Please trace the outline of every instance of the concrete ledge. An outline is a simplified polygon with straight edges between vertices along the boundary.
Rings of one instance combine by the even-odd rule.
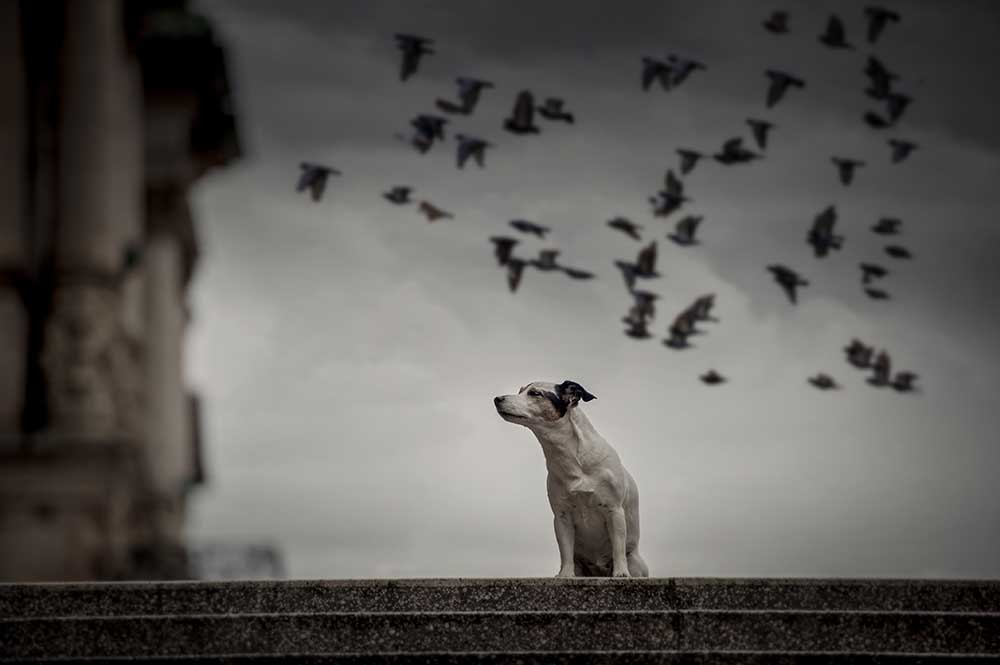
[[[588,611],[660,611],[693,609],[772,610],[799,609],[803,610],[1000,612],[1000,581],[833,579],[659,578],[626,580],[530,578],[514,579],[454,579],[439,579],[200,583],[194,582],[0,585],[0,617],[72,617],[97,616],[337,612]]]

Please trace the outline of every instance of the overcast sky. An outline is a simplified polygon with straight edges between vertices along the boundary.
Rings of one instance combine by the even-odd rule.
[[[871,48],[864,39],[863,2],[786,1],[792,33],[776,38],[759,25],[773,7],[749,2],[271,2],[267,0],[202,0],[228,47],[246,157],[203,181],[192,195],[205,255],[194,285],[188,365],[192,384],[204,396],[209,483],[191,501],[191,541],[271,541],[281,546],[293,577],[434,576],[549,576],[558,569],[541,451],[531,432],[500,420],[491,399],[533,380],[576,380],[600,398],[584,407],[593,423],[617,450],[640,486],[641,550],[653,575],[1000,576],[1000,412],[997,408],[1000,251],[1000,132],[996,125],[1000,9],[995,2],[892,2],[903,17]],[[715,151],[727,137],[747,134],[748,115],[776,122],[765,160],[743,168],[703,162],[685,180],[692,214],[704,215],[701,246],[682,249],[664,239],[673,224],[651,217],[646,197],[658,190],[679,146]],[[630,302],[613,260],[633,258],[641,245],[604,225],[619,214],[645,226],[644,240],[659,239],[661,279],[643,283],[662,296],[650,341],[627,339],[620,321]],[[486,239],[523,217],[554,228],[546,242],[523,238],[520,255],[557,247],[566,263],[598,273],[591,283],[528,271],[517,294],[510,294]],[[452,120],[447,143],[422,156],[393,137],[438,97],[453,97],[458,74],[493,80],[474,115]],[[883,60],[915,100],[895,129],[877,132],[865,126],[864,63],[871,52]],[[895,367],[919,373],[920,395],[876,389],[844,361],[842,347],[854,336],[890,351]],[[544,124],[540,136],[514,137],[500,126],[519,90],[565,98],[577,125]],[[720,320],[686,352],[670,351],[660,342],[672,317],[696,297],[714,291]],[[692,56],[708,65],[673,92],[639,89],[640,56]],[[836,205],[845,249],[819,261],[804,240],[813,218],[827,205]],[[436,51],[402,84],[393,32],[434,37]],[[342,169],[318,205],[293,190],[303,158]],[[881,216],[901,217],[914,261],[902,264],[881,254],[885,239],[867,230]],[[393,207],[379,195],[398,183],[456,215],[431,226],[410,207]],[[494,141],[485,169],[454,167],[454,129]],[[770,111],[764,106],[766,67],[785,68],[808,81]],[[811,282],[793,308],[763,267],[779,261],[797,269]],[[858,263],[867,259],[887,265],[889,302],[871,301],[860,291]],[[832,10],[843,18],[855,51],[830,51],[816,40]],[[837,182],[832,154],[866,160],[849,189]],[[902,165],[889,164],[888,136],[912,139],[921,147]],[[818,370],[832,374],[845,389],[823,393],[805,383]],[[723,386],[707,388],[696,377],[711,367],[731,378]]]

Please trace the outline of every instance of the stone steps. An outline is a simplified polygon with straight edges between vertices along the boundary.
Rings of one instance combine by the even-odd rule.
[[[646,580],[449,579],[291,582],[0,585],[0,662],[20,662],[57,657],[71,663],[134,657],[149,662],[182,662],[211,656],[211,662],[261,662],[280,657],[283,662],[653,662],[678,663],[839,662],[848,663],[1000,662],[1000,582],[873,580],[650,579]]]

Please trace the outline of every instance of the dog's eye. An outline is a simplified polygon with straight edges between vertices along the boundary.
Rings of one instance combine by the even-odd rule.
[[[528,393],[529,396],[536,397],[540,396],[539,392],[535,390],[529,390]]]

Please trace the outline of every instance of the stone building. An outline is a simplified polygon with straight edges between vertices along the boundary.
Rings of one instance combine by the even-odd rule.
[[[209,169],[226,164],[239,156],[224,53],[209,23],[179,0],[11,0],[0,4],[0,169],[0,581],[173,578],[187,575],[182,529],[188,492],[201,481],[197,402],[185,385],[182,369],[189,284],[198,259],[198,244],[186,192]]]

